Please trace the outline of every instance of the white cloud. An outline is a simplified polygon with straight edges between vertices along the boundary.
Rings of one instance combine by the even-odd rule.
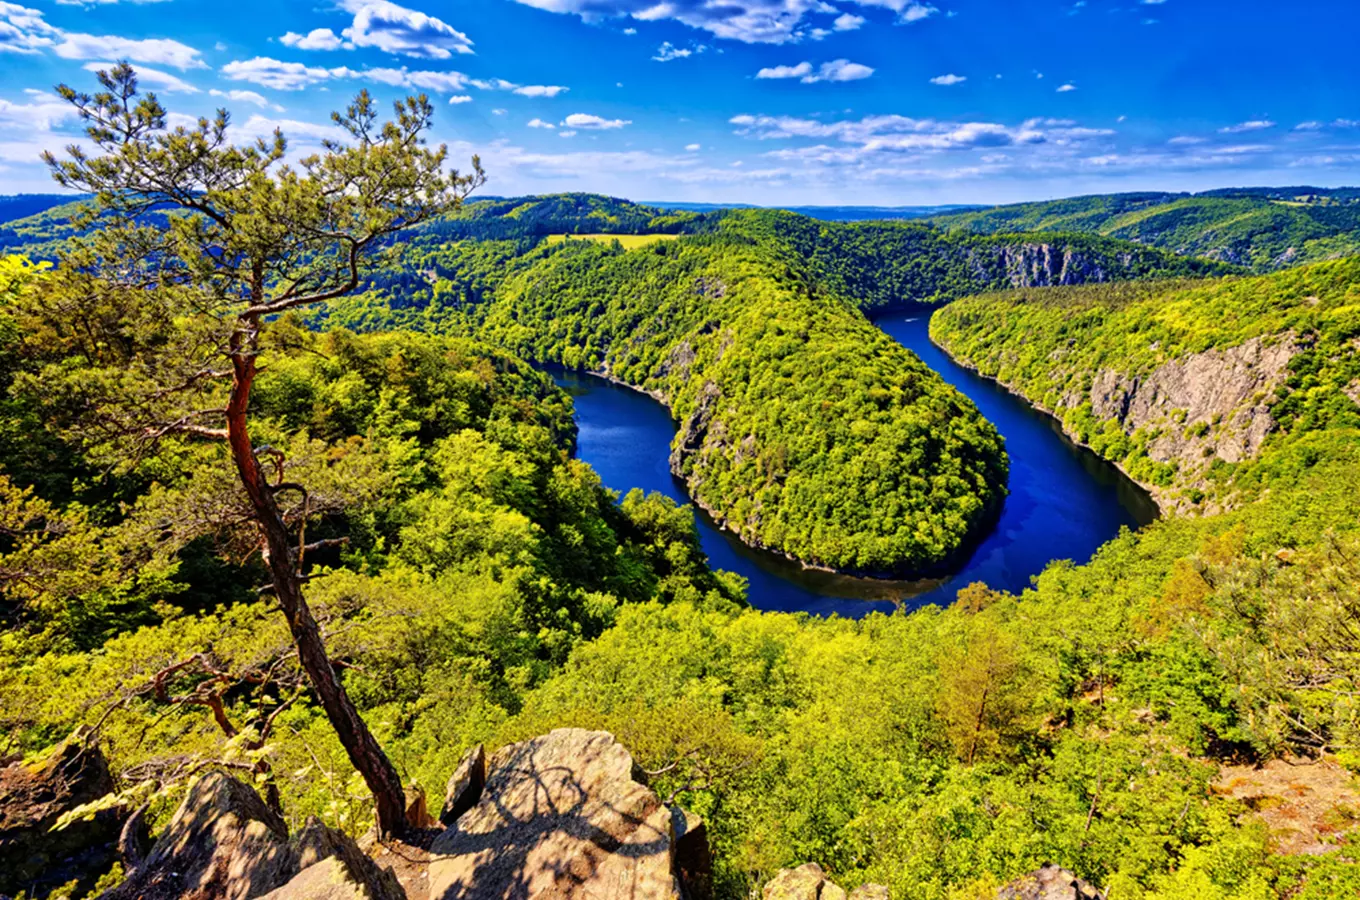
[[[512,92],[518,95],[537,98],[541,97],[552,98],[570,89],[566,87],[557,85],[526,85],[511,88]]]
[[[564,130],[559,133],[559,137],[565,138],[569,138],[574,137],[578,132],[574,130]]]
[[[637,29],[635,28],[629,27],[624,29],[622,33],[625,35],[632,36],[637,34]]]
[[[52,45],[59,31],[45,21],[42,11],[7,2],[0,2],[0,52],[10,52],[22,54],[32,54]]]
[[[952,86],[966,81],[967,77],[950,73],[929,79],[932,84],[944,86]]]
[[[902,12],[900,18],[905,23],[911,23],[923,20],[939,12],[936,7],[920,3],[910,3]]]
[[[339,0],[340,8],[354,15],[352,25],[342,30],[342,35],[357,47],[370,47],[394,54],[433,59],[447,59],[455,54],[473,54],[473,42],[467,35],[457,30],[440,19],[386,0]]]
[[[660,45],[652,59],[659,62],[665,62],[687,58],[694,55],[701,54],[707,50],[706,46],[701,44],[690,48],[676,47],[668,41]]]
[[[784,65],[759,69],[756,79],[777,79],[800,78],[810,75],[812,71],[812,64],[805,61],[792,66]]]
[[[1233,134],[1250,132],[1268,129],[1275,127],[1275,122],[1262,119],[1246,121],[1233,125],[1224,127],[1217,130],[1222,134]]]
[[[242,81],[278,90],[299,90],[333,77],[333,70],[320,67],[310,67],[301,63],[280,61],[265,57],[255,57],[249,60],[228,62],[220,71],[229,80]]]
[[[833,21],[833,30],[842,32],[855,30],[861,27],[866,21],[864,17],[848,13],[844,13]]]
[[[1338,118],[1330,122],[1317,121],[1317,120],[1303,122],[1295,126],[1294,131],[1318,131],[1330,128],[1341,129],[1348,129],[1360,127],[1360,121],[1342,118]]]
[[[327,51],[341,49],[354,49],[354,44],[343,41],[329,28],[316,28],[304,35],[289,31],[279,39],[284,45],[301,50],[316,50]]]
[[[468,95],[454,95],[449,98],[449,104],[454,105],[458,105],[470,102],[474,99]]]
[[[1071,83],[1065,83],[1056,89],[1056,92],[1061,93],[1076,91],[1077,87]]]
[[[1187,146],[1205,143],[1206,139],[1202,137],[1194,136],[1177,136],[1169,139],[1168,144],[1179,146]]]
[[[102,59],[123,59],[139,62],[171,66],[180,70],[208,67],[200,58],[200,51],[178,41],[170,39],[149,39],[139,40],[110,35],[102,36],[64,32],[51,49],[62,58],[79,60]]]
[[[539,118],[534,118],[527,123],[528,127],[533,128],[548,129],[550,130],[558,127],[553,124],[545,121]]]
[[[405,87],[438,92],[460,91],[469,83],[469,79],[463,73],[452,71],[436,71],[410,70],[403,67],[399,69],[391,68],[379,68],[369,69],[358,72],[346,69],[331,70],[332,74],[374,81],[387,85]]]
[[[801,83],[808,84],[830,81],[835,82],[845,82],[866,79],[874,74],[873,68],[844,59],[823,63],[815,72],[811,63],[805,61],[792,66],[787,65],[761,69],[755,76],[759,79],[781,79],[798,78]]]
[[[72,105],[54,95],[39,91],[30,93],[31,103],[17,104],[0,98],[0,129],[9,129],[46,132],[63,123],[78,118],[78,113]]]
[[[631,120],[615,119],[607,119],[596,115],[577,113],[567,116],[561,125],[571,129],[596,130],[603,130],[618,129],[631,124]]]
[[[145,67],[136,67],[136,73],[140,84],[153,90],[158,90],[170,93],[200,93],[199,89],[172,74]],[[111,61],[86,63],[83,67],[86,71],[96,72],[102,69],[111,69],[117,64]]]
[[[693,143],[686,145],[684,149],[688,152],[697,152],[702,149],[701,145],[697,143]]]
[[[716,37],[750,43],[784,44],[797,42],[805,37],[824,37],[828,33],[823,28],[818,35],[809,31],[805,21],[812,14],[834,14],[839,10],[822,0],[516,0],[523,4],[555,13],[577,15],[589,22],[612,17],[628,17],[637,21],[674,20],[693,28],[709,32]],[[845,0],[858,6],[888,9],[896,13],[901,23],[916,22],[936,14],[937,8],[919,0]],[[860,18],[851,14],[844,14],[849,20]]]
[[[291,119],[273,119],[255,113],[244,123],[231,126],[231,136],[233,140],[251,140],[272,135],[276,129],[281,130],[291,142],[310,143],[318,143],[324,139],[342,140],[347,136],[343,130],[332,124],[319,124]]]
[[[283,107],[270,102],[262,95],[254,91],[234,89],[227,91],[213,89],[209,91],[210,96],[228,99],[235,102],[244,102],[253,104],[260,107],[269,108],[279,112],[283,112]]]

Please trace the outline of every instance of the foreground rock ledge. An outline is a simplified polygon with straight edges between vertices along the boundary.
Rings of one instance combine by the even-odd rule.
[[[675,871],[675,836],[672,813],[649,788],[635,780],[632,755],[608,733],[561,728],[544,736],[502,748],[488,759],[486,785],[477,803],[435,840],[429,872],[430,896],[441,900],[539,897],[566,898],[630,898],[634,900],[679,900],[683,893]]]

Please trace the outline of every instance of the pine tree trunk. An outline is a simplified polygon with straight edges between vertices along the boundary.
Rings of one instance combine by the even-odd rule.
[[[287,620],[302,665],[328,718],[356,770],[362,775],[374,798],[379,832],[384,836],[399,835],[406,830],[404,792],[400,776],[357,711],[338,678],[326,652],[320,629],[302,595],[300,574],[296,568],[296,548],[271,487],[260,468],[248,430],[247,412],[255,374],[259,321],[243,320],[239,331],[233,336],[231,351],[234,375],[226,419],[230,452],[255,513],[264,541],[263,556],[269,568],[276,596]]]

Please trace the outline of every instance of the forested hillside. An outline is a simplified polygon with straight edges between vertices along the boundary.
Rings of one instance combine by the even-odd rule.
[[[1309,435],[1360,428],[1360,352],[1360,256],[1260,277],[1192,283],[1092,286],[1037,292],[1013,292],[970,298],[940,311],[932,321],[932,337],[959,359],[1059,415],[1068,431],[1154,489],[1167,505],[1215,509],[1247,503],[1266,487],[1259,473],[1264,460],[1289,453]]]
[[[262,459],[273,460],[288,521],[310,548],[299,563],[337,675],[407,782],[437,798],[467,747],[496,747],[560,726],[609,729],[630,749],[656,789],[705,819],[717,897],[747,898],[781,868],[816,860],[841,883],[882,882],[895,900],[990,899],[1001,882],[1053,860],[1129,900],[1328,900],[1360,892],[1351,770],[1360,769],[1355,631],[1360,599],[1360,269],[1353,258],[1255,278],[1195,279],[1223,269],[1106,239],[954,236],[910,225],[834,226],[783,213],[744,212],[679,224],[680,238],[629,250],[602,240],[548,243],[546,235],[663,230],[651,212],[555,198],[546,206],[504,206],[529,224],[447,240],[443,220],[409,242],[392,243],[362,293],[309,320],[280,316],[264,325],[253,409]],[[297,828],[309,814],[359,835],[371,826],[374,806],[300,669],[222,445],[169,431],[140,455],[118,451],[138,435],[122,414],[158,409],[166,362],[219,338],[173,290],[122,295],[9,258],[0,274],[0,747],[33,762],[79,725],[97,726],[121,803],[164,828],[190,774],[217,768],[251,780]],[[941,558],[984,523],[1006,466],[998,436],[969,403],[871,325],[859,310],[1013,285],[1024,289],[958,300],[936,313],[932,332],[953,354],[1060,414],[1074,434],[1158,489],[1168,509],[1195,508],[1109,542],[1087,565],[1056,561],[1019,597],[971,584],[951,606],[846,620],[751,611],[740,579],[708,569],[690,512],[657,496],[614,498],[573,454],[570,399],[521,357],[601,371],[664,398],[680,423],[675,462],[698,498],[753,541],[853,567]],[[1037,288],[1096,272],[1123,283]],[[1265,765],[1285,769],[1286,789],[1260,788]]]
[[[1178,253],[1226,262],[1264,272],[1298,264],[1339,257],[1360,251],[1360,199],[1354,189],[1295,188],[1227,189],[1196,194],[1140,193],[1100,195],[1004,206],[931,217],[927,221],[952,231],[991,234],[1040,231],[1065,233],[1080,232],[1130,240]]]

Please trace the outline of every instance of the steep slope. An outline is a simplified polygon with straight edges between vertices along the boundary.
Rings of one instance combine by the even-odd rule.
[[[1190,283],[1101,286],[1001,293],[962,300],[938,312],[932,320],[931,336],[960,361],[999,381],[1060,417],[1066,429],[1154,490],[1165,506],[1215,508],[1239,504],[1252,495],[1253,483],[1248,476],[1267,449],[1279,449],[1314,431],[1360,426],[1360,260],[1353,257],[1254,278]]]
[[[1019,204],[933,217],[927,221],[952,231],[991,234],[1025,231],[1081,232],[1129,240],[1175,252],[1245,266],[1259,272],[1360,252],[1360,201],[1354,190],[1298,187],[1275,189],[1229,189],[1198,194],[1142,193],[1087,196],[1046,202]]]

